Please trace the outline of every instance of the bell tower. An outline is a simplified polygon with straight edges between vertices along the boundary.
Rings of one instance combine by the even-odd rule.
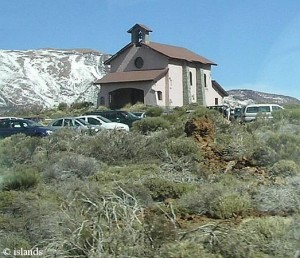
[[[146,44],[150,42],[150,40],[149,33],[153,31],[152,30],[143,25],[139,24],[135,24],[132,28],[127,31],[129,33],[131,33],[131,43],[133,43],[137,46],[140,46],[142,42],[143,43],[147,43]]]

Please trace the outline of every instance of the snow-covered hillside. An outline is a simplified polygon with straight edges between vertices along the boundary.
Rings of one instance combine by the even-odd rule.
[[[41,105],[45,107],[51,107],[61,102],[72,103],[76,101],[90,101],[96,103],[98,90],[93,84],[95,80],[101,78],[105,73],[105,68],[103,63],[109,56],[93,50],[81,49],[69,50],[43,49],[41,50],[16,51],[10,50],[0,50],[0,107],[31,105]]]
[[[296,98],[288,96],[275,94],[256,91],[251,90],[247,89],[234,89],[236,90],[231,90],[227,91],[229,95],[229,96],[225,98],[225,101],[237,105],[237,103],[240,105],[245,105],[255,103],[275,103],[280,105],[293,104],[300,104],[300,100]]]

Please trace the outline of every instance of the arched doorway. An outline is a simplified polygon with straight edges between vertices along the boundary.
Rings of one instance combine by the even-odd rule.
[[[144,91],[139,89],[131,88],[122,88],[113,91],[109,93],[109,105],[111,109],[118,109],[123,107],[128,104],[134,105],[138,102],[144,103]]]

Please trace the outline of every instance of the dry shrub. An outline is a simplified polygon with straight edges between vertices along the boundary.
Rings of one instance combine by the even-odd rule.
[[[119,131],[115,131],[108,130],[100,132],[94,136],[82,136],[76,143],[75,149],[77,153],[87,156],[95,158],[100,161],[112,165],[119,165],[123,163],[140,162],[148,159],[152,156],[148,155],[146,157],[147,143],[148,143],[146,138],[138,133],[130,133]]]
[[[32,157],[36,150],[41,144],[41,138],[37,137],[32,137],[26,136],[23,134],[19,134],[6,138],[3,140],[1,140],[0,153],[0,160],[1,164],[8,166],[12,166],[17,163],[21,164],[24,163],[28,163],[30,162]]]
[[[234,190],[220,184],[204,184],[198,186],[198,190],[189,192],[184,194],[176,203],[176,207],[181,213],[196,214],[205,215],[212,218],[219,218],[224,219],[239,216],[244,216],[248,215],[252,208],[250,197],[246,192],[238,192]]]
[[[43,173],[43,177],[47,180],[66,180],[72,177],[76,177],[82,179],[84,179],[93,175],[99,171],[101,167],[98,161],[94,158],[87,157],[79,154],[73,153],[62,153],[56,157],[56,160],[54,156],[50,162],[51,165],[48,166]]]
[[[63,209],[63,214],[60,219],[61,225],[60,230],[63,234],[59,237],[48,242],[44,249],[48,258],[60,255],[59,257],[145,257],[149,248],[147,246],[142,224],[143,210],[134,197],[125,192],[122,197],[109,192],[101,195],[91,192],[77,191],[70,200],[66,200]]]
[[[290,215],[296,213],[300,211],[300,195],[299,184],[293,184],[292,180],[291,183],[285,185],[263,186],[259,188],[254,196],[253,203],[258,211],[265,212],[274,215]]]

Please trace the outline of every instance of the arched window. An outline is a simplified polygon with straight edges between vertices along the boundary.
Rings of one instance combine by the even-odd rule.
[[[192,72],[189,72],[190,85],[193,85],[193,77],[192,79],[193,75],[192,77]]]
[[[163,96],[162,98],[162,92],[161,91],[157,91],[157,96],[158,100],[162,100]]]

